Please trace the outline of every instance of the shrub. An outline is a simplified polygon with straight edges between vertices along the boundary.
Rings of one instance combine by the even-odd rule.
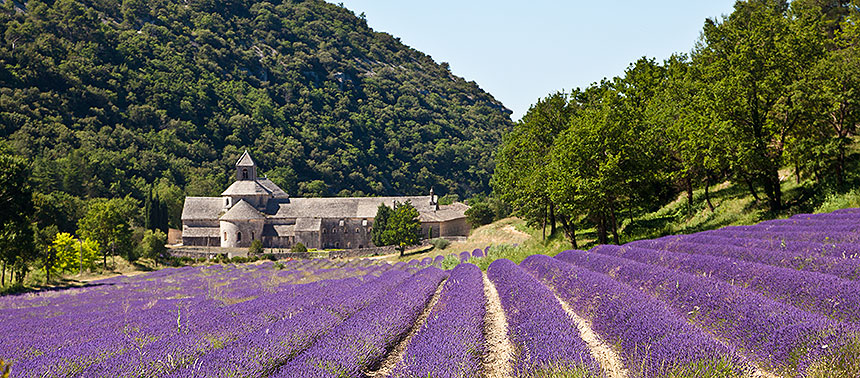
[[[264,258],[271,261],[277,261],[277,257],[273,254],[272,253],[268,253],[264,255]]]
[[[298,242],[291,248],[291,252],[298,253],[307,252],[308,250],[306,246],[303,244],[304,243]]]
[[[251,243],[249,247],[248,255],[250,256],[254,255],[258,255],[263,253],[263,246],[261,240],[257,239],[256,239],[251,242]]]
[[[471,206],[465,213],[467,222],[474,228],[491,223],[496,215],[487,203],[479,202]]]
[[[149,258],[153,259],[156,263],[165,258],[167,254],[167,250],[166,246],[167,240],[167,236],[162,230],[146,230],[140,244],[141,250],[143,257]]]
[[[454,268],[455,267],[461,263],[460,258],[455,254],[450,254],[452,255],[447,255],[444,259],[441,264],[441,268],[445,270],[449,270]]]
[[[448,247],[451,243],[448,239],[441,238],[430,239],[429,243],[434,246],[434,248],[438,249],[443,250]]]

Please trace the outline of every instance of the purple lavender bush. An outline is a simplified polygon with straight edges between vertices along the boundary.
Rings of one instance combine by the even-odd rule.
[[[832,358],[832,353],[844,350],[843,346],[849,345],[858,336],[840,324],[823,316],[806,312],[795,307],[774,301],[751,290],[740,288],[718,280],[689,274],[613,256],[592,252],[566,251],[557,255],[558,259],[595,271],[607,274],[617,280],[639,288],[663,301],[675,311],[683,314],[692,322],[727,340],[763,365],[780,372],[802,375],[808,367],[822,360]],[[598,246],[597,248],[619,248],[616,246]]]
[[[464,263],[454,268],[441,293],[440,298],[430,314],[426,322],[410,341],[403,359],[395,367],[390,377],[402,378],[431,376],[435,378],[459,378],[481,377],[481,359],[484,349],[483,325],[485,312],[482,274],[480,269],[472,264]]]
[[[775,300],[793,305],[808,311],[818,313],[837,320],[852,322],[855,327],[860,325],[860,285],[854,282],[823,274],[801,271],[721,257],[706,255],[695,255],[625,246],[620,248],[614,247],[602,247],[593,249],[595,253],[607,254],[703,276],[714,277],[729,283],[757,291]]]
[[[420,271],[389,293],[345,321],[315,342],[306,350],[282,367],[270,376],[297,378],[312,377],[316,378],[333,377],[362,377],[381,360],[390,348],[408,332],[416,319],[430,300],[441,281],[447,277],[447,272],[434,267],[429,267]]]
[[[620,346],[625,364],[637,375],[653,377],[660,376],[736,376],[748,369],[734,352],[671,311],[661,302],[625,284],[616,281],[606,275],[575,266],[547,256],[533,255],[522,261],[521,266],[556,291],[561,298],[578,314],[590,321],[593,330],[612,344]]]
[[[591,355],[588,347],[579,335],[578,328],[557,301],[553,293],[531,275],[508,259],[499,259],[490,264],[487,271],[488,278],[492,281],[498,292],[508,323],[508,335],[519,355],[514,356],[513,368],[516,375],[524,377],[541,376],[573,376],[582,377],[599,375],[600,367]]]

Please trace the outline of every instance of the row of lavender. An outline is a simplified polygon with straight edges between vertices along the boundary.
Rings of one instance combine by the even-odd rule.
[[[83,288],[2,298],[0,302],[0,333],[5,337],[0,346],[0,357],[14,365],[13,376],[107,376],[104,372],[119,369],[133,375],[131,365],[146,372],[166,372],[195,360],[207,351],[220,348],[245,334],[256,331],[280,319],[317,305],[319,301],[348,291],[388,271],[412,271],[404,265],[371,264],[366,261],[342,262],[320,261],[285,262],[281,270],[271,263],[257,265],[190,267],[163,270],[145,275],[102,280]]]

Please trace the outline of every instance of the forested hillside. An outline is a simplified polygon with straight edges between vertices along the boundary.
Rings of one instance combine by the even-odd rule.
[[[228,185],[231,166],[245,148],[249,149],[265,174],[293,196],[423,194],[432,186],[440,193],[456,193],[463,196],[487,191],[493,166],[492,155],[504,132],[511,128],[510,112],[474,83],[465,81],[425,54],[403,45],[392,35],[371,31],[364,19],[345,8],[321,1],[96,0],[6,1],[0,13],[0,136],[10,151],[31,160],[34,190],[41,193],[64,192],[79,198],[131,196],[142,202],[151,183],[162,200],[168,201],[174,223],[184,195],[216,195]]]
[[[756,203],[739,211],[750,212],[765,209],[767,219],[815,209],[829,195],[859,191],[858,156],[853,154],[860,112],[860,4],[856,0],[737,0],[732,14],[705,21],[700,40],[689,54],[679,53],[664,61],[643,58],[631,64],[623,74],[568,93],[551,94],[533,106],[507,136],[498,154],[493,183],[495,194],[512,205],[516,213],[534,225],[555,226],[557,220],[575,247],[577,230],[595,227],[598,243],[620,242],[619,229],[635,217],[658,209],[681,193],[686,193],[688,216],[698,211],[713,213],[720,202],[710,201],[709,188],[724,183],[754,198]],[[694,191],[704,190],[698,201],[694,200]]]

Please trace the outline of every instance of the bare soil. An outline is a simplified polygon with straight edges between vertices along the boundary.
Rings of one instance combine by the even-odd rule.
[[[422,328],[433,309],[438,302],[443,288],[448,279],[442,281],[428,304],[416,320],[407,334],[389,353],[381,363],[377,370],[367,373],[367,377],[385,377],[391,374],[391,373],[396,366],[403,358],[410,342],[417,332]]]
[[[507,329],[507,322],[504,311],[501,305],[498,293],[494,285],[484,272],[483,277],[486,304],[485,327],[484,332],[486,345],[487,349],[483,358],[483,369],[485,378],[504,378],[512,376],[511,371],[511,360],[515,353],[515,349],[509,339]]]
[[[576,314],[568,304],[556,296],[557,300],[568,315],[575,323],[580,333],[581,338],[586,342],[594,359],[599,363],[604,374],[608,378],[626,378],[630,375],[628,370],[624,366],[621,358],[609,344],[604,341],[595,333],[591,327],[590,322]]]

